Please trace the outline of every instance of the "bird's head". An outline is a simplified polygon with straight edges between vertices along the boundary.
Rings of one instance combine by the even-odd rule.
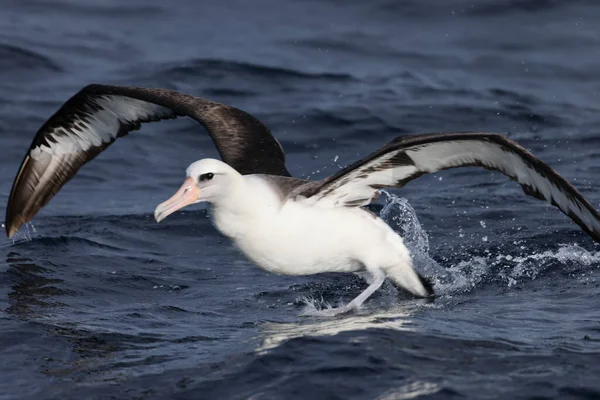
[[[156,221],[159,222],[174,212],[189,205],[201,202],[206,202],[215,203],[227,196],[230,190],[237,180],[241,175],[234,169],[220,160],[212,159],[202,159],[191,164],[186,171],[187,177],[181,187],[171,198],[157,206],[154,213]]]

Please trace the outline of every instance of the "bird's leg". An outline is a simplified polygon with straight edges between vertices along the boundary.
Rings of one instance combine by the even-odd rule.
[[[322,316],[333,316],[345,313],[358,308],[378,289],[381,287],[386,277],[385,272],[379,268],[369,268],[368,270],[372,276],[372,280],[369,286],[359,295],[346,305],[336,308],[325,309],[317,311],[317,315]]]
[[[384,281],[386,277],[385,273],[382,269],[378,268],[368,270],[372,274],[372,279],[370,284],[365,290],[349,303],[345,306],[341,307],[346,309],[347,312],[353,309],[358,309],[374,292],[380,288]]]

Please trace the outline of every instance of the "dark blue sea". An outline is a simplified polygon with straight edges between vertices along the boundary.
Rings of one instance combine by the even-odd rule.
[[[419,271],[433,279],[439,295],[432,303],[413,299],[387,283],[356,313],[334,318],[302,317],[304,308],[347,303],[367,286],[356,274],[326,274],[303,277],[276,276],[258,269],[212,227],[206,208],[197,204],[157,224],[152,210],[178,188],[191,161],[218,155],[204,128],[189,118],[147,125],[119,141],[86,166],[16,238],[0,240],[0,400],[9,399],[545,399],[600,399],[600,247],[554,207],[523,194],[521,188],[501,174],[475,168],[460,168],[420,178],[383,196],[373,209],[405,236]],[[551,165],[600,209],[600,3],[593,0],[257,0],[251,1],[143,0],[1,0],[0,9],[0,213],[3,217],[12,181],[37,129],[68,98],[89,82],[168,88],[231,104],[252,113],[269,126],[286,150],[289,170],[297,177],[321,179],[401,135],[441,131],[484,131],[505,133]]]

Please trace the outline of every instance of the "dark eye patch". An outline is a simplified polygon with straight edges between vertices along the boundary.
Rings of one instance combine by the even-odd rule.
[[[199,181],[211,180],[214,176],[214,174],[212,173],[204,173],[199,176]]]

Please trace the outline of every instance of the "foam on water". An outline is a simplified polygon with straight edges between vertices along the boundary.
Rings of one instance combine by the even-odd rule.
[[[308,317],[313,316],[321,316],[320,310],[327,310],[333,308],[333,307],[330,303],[325,301],[323,298],[317,299],[310,297],[303,296],[297,299],[297,301],[304,304],[299,316],[304,316]]]

